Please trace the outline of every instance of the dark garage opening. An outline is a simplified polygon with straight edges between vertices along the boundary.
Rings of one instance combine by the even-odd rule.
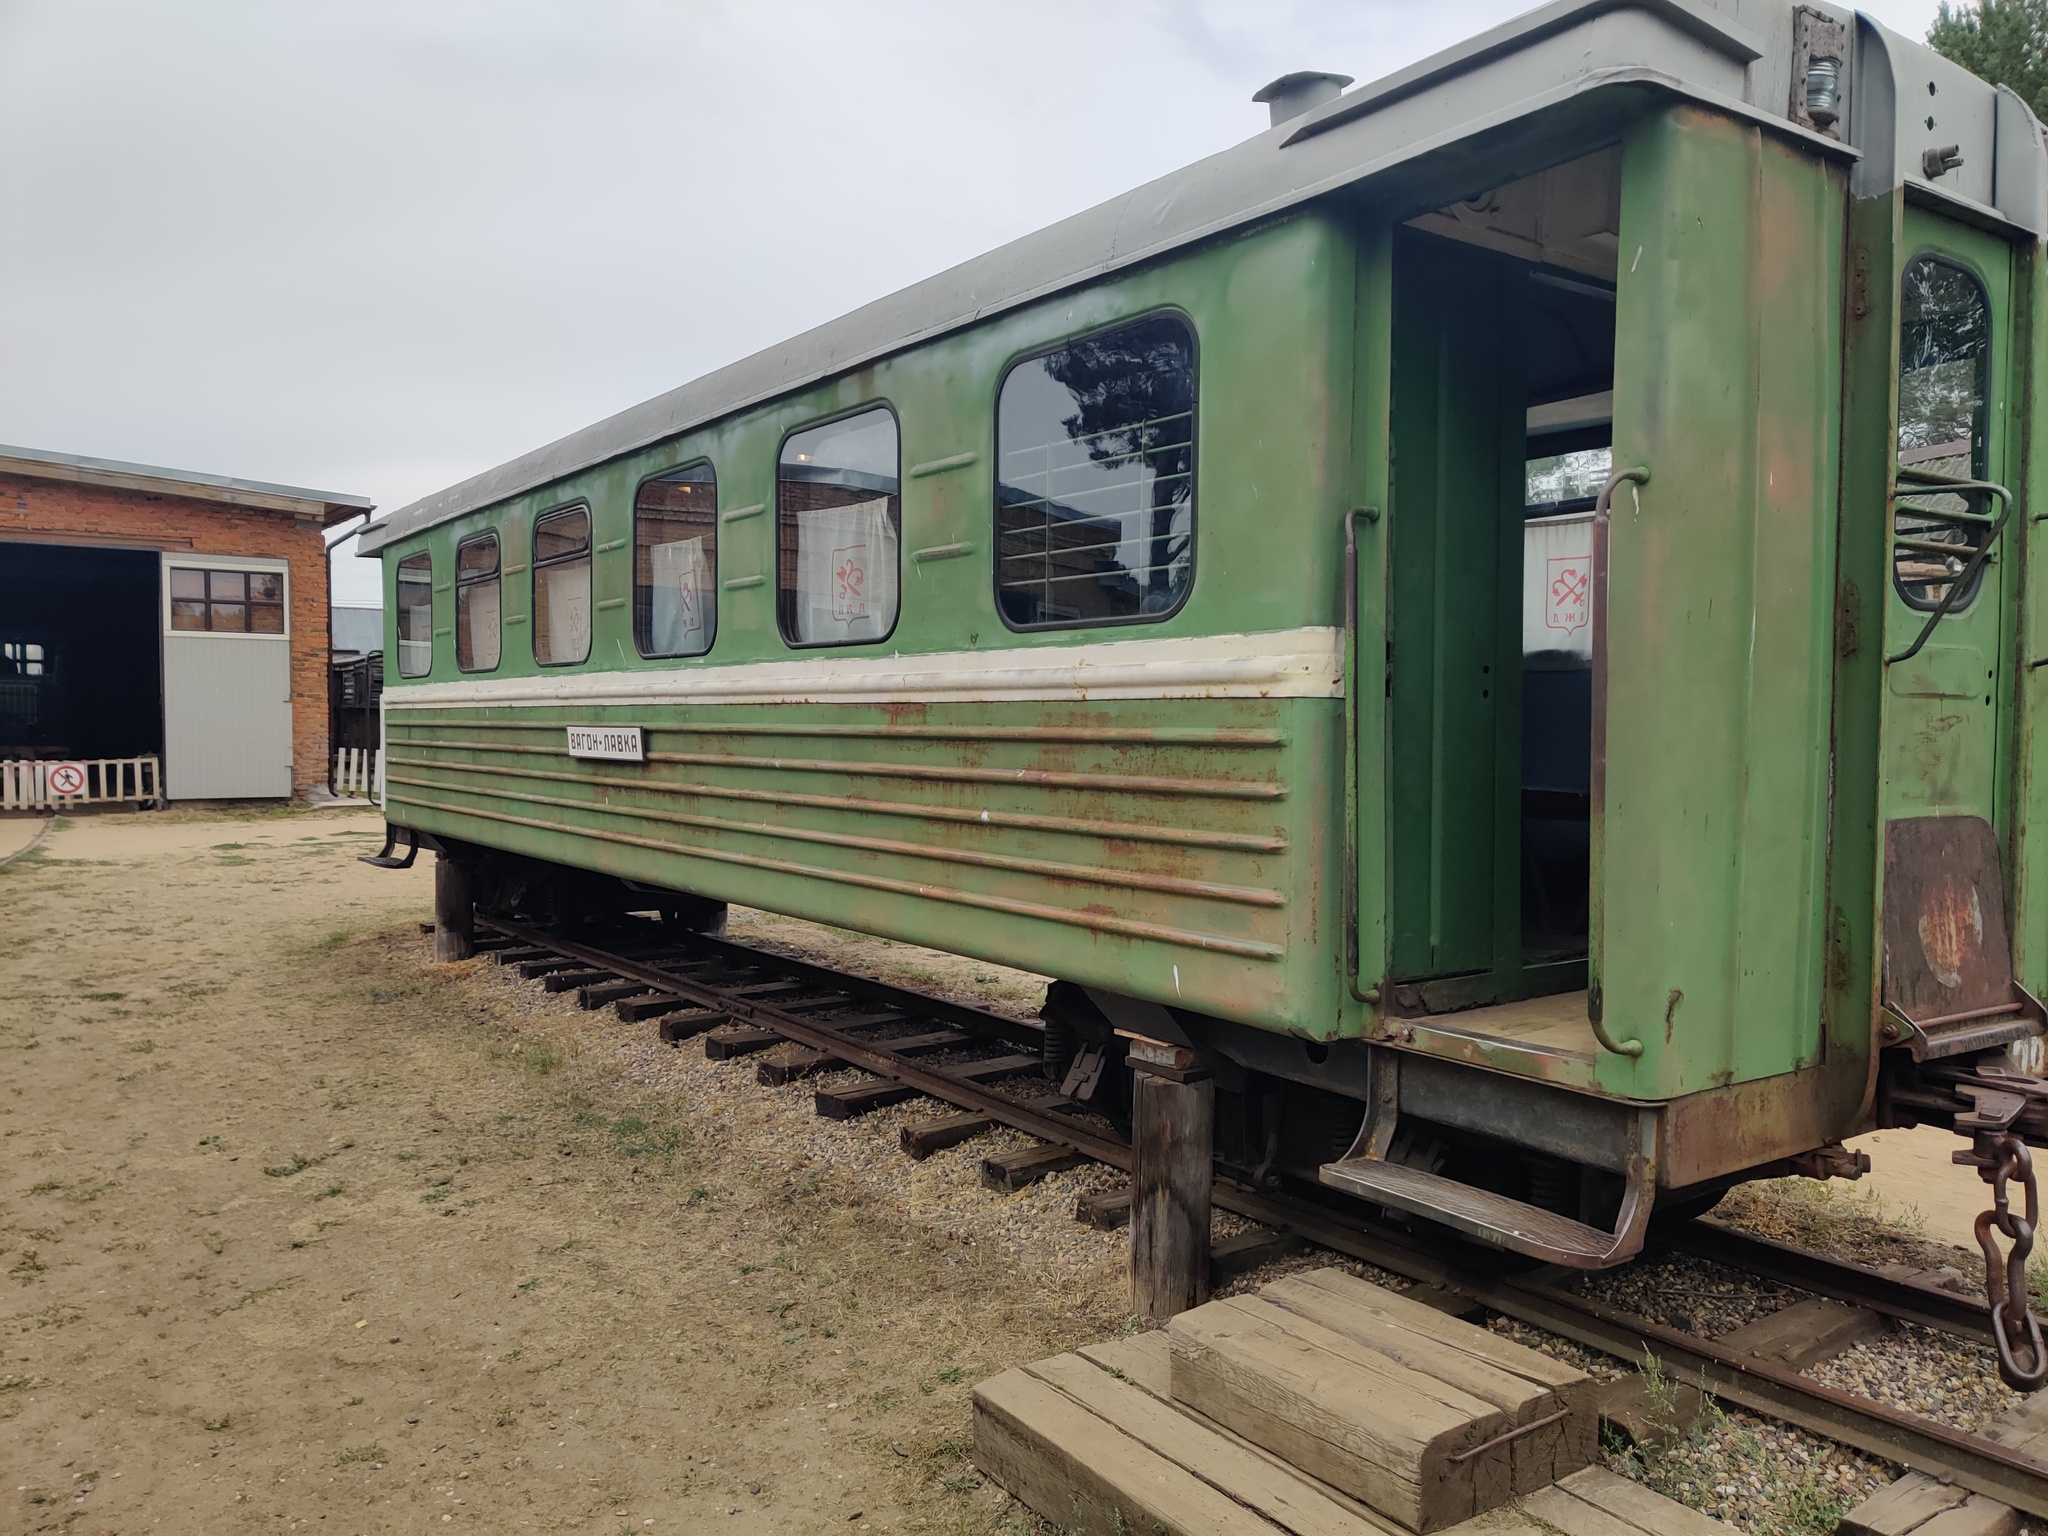
[[[163,741],[158,554],[148,551],[0,542],[0,758],[122,758],[161,753]]]

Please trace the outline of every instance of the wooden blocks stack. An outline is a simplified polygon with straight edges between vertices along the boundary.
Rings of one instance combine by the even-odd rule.
[[[1195,1309],[1170,1324],[1173,1398],[1419,1533],[1433,1532],[1469,1518],[1590,1464],[1598,1427],[1590,1377],[1553,1359],[1336,1270],[1323,1270],[1277,1282],[1258,1293]]]
[[[1179,1315],[1168,1328],[1006,1372],[976,1389],[974,1435],[976,1463],[1023,1502],[1077,1536],[1130,1532],[1247,1532],[1262,1536],[1382,1536],[1403,1532],[1455,1532],[1457,1536],[1705,1536],[1726,1527],[1590,1466],[1598,1421],[1590,1378],[1558,1361],[1339,1271],[1323,1270],[1278,1281],[1256,1295],[1211,1303]]]

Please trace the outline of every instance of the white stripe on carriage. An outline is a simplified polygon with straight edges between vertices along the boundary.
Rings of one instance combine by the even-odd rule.
[[[1335,698],[1343,695],[1341,630],[1313,626],[1258,634],[1132,639],[1067,645],[907,656],[810,656],[784,661],[466,680],[389,686],[382,698],[387,710],[465,705],[596,705],[682,702],[723,704],[1059,701],[1266,698]]]

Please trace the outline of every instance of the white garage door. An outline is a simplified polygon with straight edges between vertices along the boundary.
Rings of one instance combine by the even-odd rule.
[[[163,556],[165,786],[168,799],[288,797],[291,793],[292,731],[288,572],[285,561],[167,554]]]

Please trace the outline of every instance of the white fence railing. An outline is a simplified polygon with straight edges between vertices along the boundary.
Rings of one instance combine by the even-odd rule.
[[[161,804],[163,796],[160,760],[154,755],[120,759],[59,761],[0,760],[0,810],[61,810],[84,804],[133,802]]]
[[[359,748],[345,749],[337,751],[332,787],[337,796],[358,796],[382,803],[384,784],[383,753],[381,749]]]

